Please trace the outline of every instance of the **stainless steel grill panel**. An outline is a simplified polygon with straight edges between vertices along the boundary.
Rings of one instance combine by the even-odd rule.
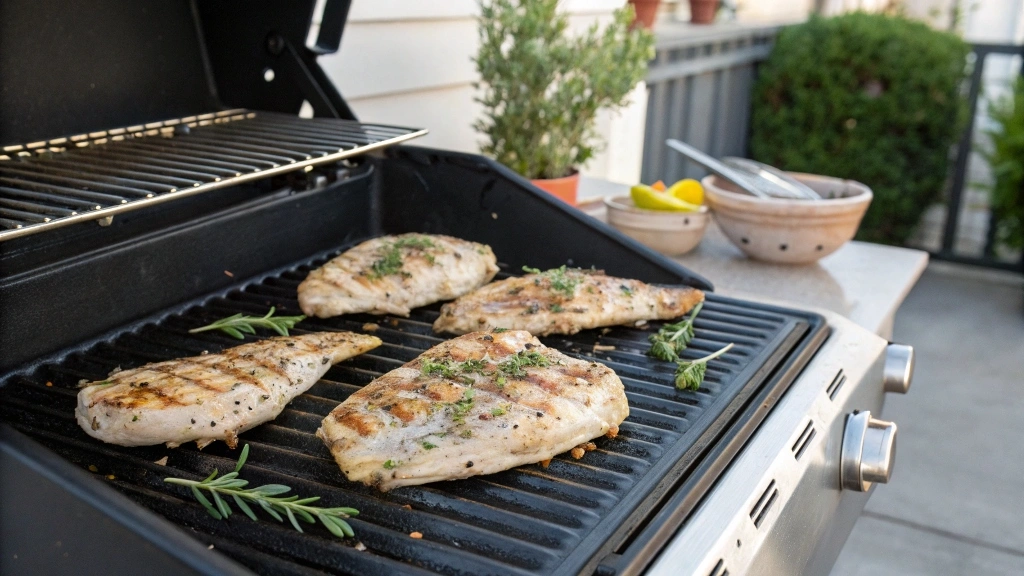
[[[119,213],[253,180],[347,158],[423,135],[427,131],[333,119],[304,119],[276,113],[233,110],[2,148],[0,162],[0,242],[78,222],[105,219]]]

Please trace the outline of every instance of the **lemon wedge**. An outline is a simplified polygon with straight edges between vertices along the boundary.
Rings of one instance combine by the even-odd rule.
[[[675,197],[665,192],[659,192],[650,186],[641,184],[631,187],[631,197],[635,205],[639,208],[652,210],[671,211],[696,211],[700,207]]]
[[[683,201],[695,205],[699,205],[703,204],[704,198],[704,190],[701,184],[697,180],[691,179],[684,179],[673,184],[665,193]]]

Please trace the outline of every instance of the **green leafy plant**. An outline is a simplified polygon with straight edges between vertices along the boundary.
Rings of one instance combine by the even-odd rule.
[[[883,14],[853,13],[832,18],[813,17],[806,23],[783,29],[768,60],[761,66],[753,94],[751,149],[754,158],[783,169],[828,175],[860,181],[872,188],[875,197],[858,234],[859,239],[901,244],[911,234],[925,208],[941,195],[946,178],[951,147],[959,137],[965,116],[965,103],[961,92],[969,46],[954,34],[934,30],[922,23]]]
[[[558,0],[482,0],[479,25],[480,47],[475,61],[481,80],[482,96],[477,99],[484,107],[484,116],[474,127],[488,138],[481,150],[529,179],[565,177],[593,156],[599,141],[594,125],[597,111],[602,108],[617,108],[626,106],[631,89],[645,77],[648,62],[654,55],[652,34],[642,29],[630,30],[633,14],[631,5],[615,12],[613,22],[602,30],[595,24],[582,35],[568,35],[568,16],[557,11]]]
[[[981,151],[992,168],[994,181],[989,188],[991,208],[998,224],[997,237],[1008,247],[1018,249],[1024,248],[1024,79],[1018,78],[1012,94],[989,104],[989,115],[999,126],[987,132],[991,139],[991,148]]]

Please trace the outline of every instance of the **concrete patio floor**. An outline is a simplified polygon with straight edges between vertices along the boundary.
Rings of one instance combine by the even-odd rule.
[[[832,576],[970,575],[975,576],[1024,574],[1024,288],[1018,278],[945,265],[931,265],[896,315],[894,340],[914,345],[918,354],[913,386],[907,396],[889,395],[883,416],[899,425],[898,448],[891,484],[877,487],[832,572]]]

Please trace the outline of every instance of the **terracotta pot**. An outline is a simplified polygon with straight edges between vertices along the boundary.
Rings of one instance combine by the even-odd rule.
[[[818,192],[825,200],[761,199],[739,191],[734,185],[715,176],[708,176],[703,179],[706,201],[722,231],[735,246],[752,258],[768,262],[797,264],[813,262],[836,251],[854,236],[873,197],[871,190],[865,185],[855,181],[792,172],[788,174]]]
[[[691,23],[696,24],[709,24],[713,22],[719,5],[719,0],[690,0],[691,18]]]
[[[648,29],[652,28],[656,18],[661,0],[630,0],[629,3],[633,5],[635,13],[634,27],[639,24]]]
[[[531,180],[532,184],[571,205],[575,206],[576,202],[579,179],[579,175],[578,171],[574,171],[571,175],[560,178]]]

